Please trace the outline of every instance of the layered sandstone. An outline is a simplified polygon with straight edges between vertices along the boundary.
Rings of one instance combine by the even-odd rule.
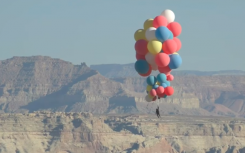
[[[38,110],[67,111],[89,111],[95,113],[102,113],[109,112],[108,108],[110,104],[114,105],[117,96],[124,98],[124,101],[131,98],[127,96],[127,92],[122,87],[120,83],[111,80],[102,76],[97,71],[90,69],[84,62],[80,65],[74,65],[69,62],[44,56],[33,56],[31,57],[14,57],[0,62],[0,74],[1,72],[0,81],[0,110],[3,112],[12,112],[16,113],[21,112],[30,112]],[[115,106],[111,106],[111,108],[115,108]]]
[[[16,113],[20,112],[25,113],[40,110],[46,110],[72,112],[88,111],[97,114],[102,114],[107,113],[111,114],[118,113],[154,113],[155,106],[159,104],[164,114],[200,115],[211,115],[236,116],[245,117],[244,99],[245,89],[245,80],[244,76],[201,76],[185,75],[181,76],[177,75],[171,85],[174,87],[175,91],[174,95],[165,99],[161,99],[149,104],[145,102],[144,98],[146,95],[145,89],[146,85],[145,78],[141,78],[137,77],[133,78],[116,78],[110,79],[103,76],[97,71],[90,69],[84,62],[79,65],[73,65],[72,63],[61,60],[43,56],[34,56],[30,57],[15,57],[6,60],[0,61],[0,91],[0,112],[11,112]],[[152,108],[147,108],[148,104]]]
[[[187,153],[213,153],[217,152],[224,153],[240,153],[245,151],[245,120],[238,119],[210,117],[174,116],[165,116],[159,119],[154,116],[149,115],[121,116],[110,115],[110,116],[93,115],[90,113],[65,113],[59,112],[55,113],[49,112],[36,112],[27,114],[0,114],[0,152],[3,153],[25,153],[31,153],[35,152],[42,153],[115,153],[139,153],[152,152]]]
[[[161,100],[160,102],[164,103],[175,104],[182,106],[182,108],[198,108],[200,107],[214,113],[217,113],[221,115],[235,116],[239,116],[243,117],[245,112],[244,108],[245,92],[245,76],[184,76],[176,76],[174,80],[171,84],[175,91],[174,95]],[[123,87],[129,90],[137,91],[139,96],[136,101],[138,102],[143,101],[143,95],[146,95],[145,86],[146,88],[146,83],[145,78],[135,77],[137,78],[131,78],[115,78],[112,79],[123,84]],[[212,108],[218,109],[215,112]]]

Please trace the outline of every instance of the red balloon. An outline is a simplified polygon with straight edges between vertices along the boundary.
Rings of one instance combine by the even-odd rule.
[[[163,86],[159,86],[156,90],[158,96],[161,96],[159,95],[164,94],[164,87]]]
[[[146,60],[145,57],[145,55],[141,55],[137,53],[136,54],[136,59],[139,60]]]
[[[156,16],[153,21],[153,27],[157,28],[161,26],[165,26],[165,28],[168,24],[168,22],[166,18],[167,17],[165,17],[161,15],[157,16]]]
[[[159,95],[158,96],[162,98],[162,96],[163,98],[165,94],[164,93]]]
[[[149,76],[151,74],[152,70],[152,68],[150,64],[149,66],[149,70],[146,74],[142,74],[138,73],[140,76],[145,77]]]
[[[177,47],[176,52],[180,50],[182,45],[181,41],[176,37],[173,38],[173,39],[176,43]]]
[[[169,87],[166,87],[164,93],[168,96],[169,96],[173,95],[174,91],[174,90],[171,86],[167,86]]]
[[[158,53],[155,57],[155,61],[158,66],[161,67],[167,67],[165,66],[169,65],[170,61],[170,59],[169,55],[168,55],[164,53]]]
[[[165,66],[167,67],[158,67],[158,69],[160,73],[164,73],[165,75],[169,75],[171,71],[172,70],[168,67],[170,66]]]
[[[155,96],[152,100],[152,101],[156,101],[157,97]]]
[[[168,75],[167,76],[167,80],[169,81],[173,81],[174,80],[174,76],[170,74]]]
[[[150,94],[152,96],[156,96],[157,94],[156,90],[155,89],[151,89]]]
[[[180,35],[182,31],[182,29],[181,25],[177,22],[172,22],[168,24],[167,27],[173,34],[174,37],[176,37]]]
[[[177,44],[176,44],[175,40],[171,39],[169,39],[165,41],[164,42],[162,46],[162,51],[163,49],[164,53],[169,54],[174,54],[172,53],[176,52],[177,48]]]
[[[145,40],[141,39],[137,41],[136,41],[135,45],[135,49],[137,53],[137,54],[142,55],[144,55],[148,53],[148,49],[147,46],[148,42]]]

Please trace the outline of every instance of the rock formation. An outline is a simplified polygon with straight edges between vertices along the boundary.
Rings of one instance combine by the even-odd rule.
[[[165,116],[159,119],[155,116],[147,115],[130,115],[126,116],[114,115],[107,116],[103,115],[93,115],[90,113],[73,113],[57,112],[55,113],[46,111],[22,114],[0,114],[0,152],[3,153],[143,153],[147,152],[151,153],[155,152],[186,153],[240,153],[245,151],[245,120],[241,119],[213,117],[171,116]]]
[[[245,77],[241,75],[193,76],[195,75],[177,75],[171,85],[175,88],[175,94],[172,96],[153,103],[146,103],[144,99],[146,94],[145,89],[145,78],[136,77],[118,78],[107,78],[101,75],[98,71],[90,69],[84,62],[79,65],[73,65],[72,63],[61,60],[43,56],[33,56],[31,57],[15,57],[6,60],[0,61],[0,112],[13,113],[25,113],[40,110],[45,110],[71,112],[87,111],[95,114],[136,113],[141,114],[154,113],[156,105],[160,105],[161,114],[198,115],[216,115],[238,117],[245,117],[244,99],[245,93]]]

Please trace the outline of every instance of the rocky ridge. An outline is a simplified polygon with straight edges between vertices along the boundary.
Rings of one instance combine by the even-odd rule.
[[[0,114],[0,153],[7,153],[13,152],[18,153],[31,153],[35,152],[42,153],[118,153],[133,153],[158,152],[181,153],[232,153],[245,152],[245,120],[241,119],[213,117],[173,116],[165,116],[159,119],[154,116],[148,115],[130,115],[126,116],[114,115],[107,116],[103,115],[93,115],[90,113],[72,113],[58,112],[54,113],[45,111],[46,112],[38,112],[23,114]]]
[[[131,64],[105,64],[95,65],[91,65],[90,68],[96,70],[102,74],[102,75],[107,77],[109,78],[128,77],[136,77],[140,76],[136,73],[134,66],[134,63],[129,63]],[[206,76],[225,75],[245,75],[245,71],[237,70],[232,70],[214,71],[206,71],[188,70],[176,70],[171,73],[175,76]],[[153,71],[153,75],[156,75],[160,72],[156,71]]]
[[[197,76],[189,75],[179,76],[177,75],[171,85],[175,88],[175,94],[172,96],[153,103],[146,103],[144,99],[146,95],[145,88],[145,78],[134,77],[120,78],[107,78],[101,75],[98,71],[90,69],[84,62],[79,65],[74,65],[69,62],[44,56],[33,56],[31,57],[15,57],[6,60],[0,61],[0,93],[0,112],[10,113],[25,113],[42,110],[73,112],[87,111],[96,114],[113,114],[118,113],[123,114],[134,113],[154,113],[155,105],[160,105],[162,114],[203,115],[209,116],[216,115],[238,117],[244,117],[245,113],[244,104],[245,78],[241,75],[232,76],[228,75],[224,76]]]

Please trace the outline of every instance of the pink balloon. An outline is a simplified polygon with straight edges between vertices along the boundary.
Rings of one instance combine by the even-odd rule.
[[[152,101],[156,101],[157,97],[155,96],[152,100]]]
[[[135,45],[135,49],[137,53],[137,54],[142,55],[146,55],[148,53],[148,49],[147,46],[148,42],[145,40],[141,39],[137,41],[136,41]]]
[[[156,16],[153,21],[153,27],[157,28],[161,26],[165,26],[165,28],[168,24],[168,22],[166,18],[167,17],[165,17],[161,15],[157,16]]]
[[[176,37],[180,35],[182,31],[182,29],[181,25],[177,22],[172,22],[168,24],[167,27],[173,34],[174,37]]]
[[[167,76],[167,80],[169,81],[173,81],[174,80],[174,76],[170,74],[168,75]]]
[[[165,41],[164,42],[162,46],[162,49],[164,53],[169,54],[174,54],[172,53],[176,52],[177,48],[177,44],[176,44],[175,40],[171,39],[169,39]]]
[[[158,96],[162,95],[163,93],[164,95],[164,87],[160,86],[156,89],[156,91]]]
[[[150,94],[152,96],[156,96],[157,94],[156,90],[155,89],[151,89]]]
[[[182,46],[182,44],[180,40],[176,37],[173,38],[173,39],[176,43],[177,47],[176,52],[180,50]]]
[[[170,66],[165,66],[167,67],[158,67],[158,69],[160,73],[164,73],[165,75],[169,75],[171,71],[172,70],[168,67]]]
[[[170,59],[169,55],[168,55],[164,53],[158,53],[155,57],[155,61],[159,68],[160,67],[167,67],[165,66],[169,65],[170,61]]]

